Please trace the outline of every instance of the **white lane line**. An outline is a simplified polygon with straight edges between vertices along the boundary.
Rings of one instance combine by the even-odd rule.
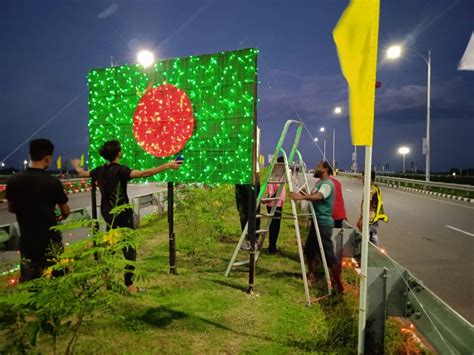
[[[352,192],[353,190],[346,188],[346,191]]]
[[[460,229],[454,227],[449,225],[446,225],[446,227],[451,229],[465,234],[469,236],[474,237],[474,233],[470,233]]]
[[[469,209],[474,209],[474,207],[468,206],[463,205],[451,202],[441,200],[427,197],[425,196],[420,195],[406,192],[397,190],[398,189],[390,189],[390,191],[393,191],[398,193],[411,195],[416,197],[434,201],[446,204],[452,205]],[[386,189],[383,190],[387,191]]]

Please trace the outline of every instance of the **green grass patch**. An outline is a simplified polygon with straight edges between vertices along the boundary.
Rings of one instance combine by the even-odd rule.
[[[231,185],[211,188],[180,188],[176,211],[176,230],[178,275],[169,275],[167,220],[165,215],[148,217],[142,222],[139,235],[137,268],[147,277],[136,284],[147,289],[144,293],[118,297],[111,311],[102,311],[87,321],[81,330],[75,353],[80,354],[131,354],[252,353],[274,354],[323,353],[346,354],[355,353],[357,348],[357,319],[358,315],[357,276],[353,270],[347,268],[344,273],[349,290],[344,296],[334,297],[306,306],[292,220],[283,220],[279,242],[280,253],[272,256],[263,251],[257,263],[255,295],[247,295],[248,276],[247,267],[234,269],[228,278],[224,277],[224,272],[240,234],[240,227],[234,199],[234,190]],[[51,353],[51,340],[46,336],[40,336],[34,352]],[[322,281],[310,290],[315,298],[326,292]],[[58,349],[63,348],[67,336],[63,334],[58,337]],[[6,331],[0,331],[0,345],[6,340]]]

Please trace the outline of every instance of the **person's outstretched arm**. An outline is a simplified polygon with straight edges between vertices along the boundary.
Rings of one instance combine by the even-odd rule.
[[[145,170],[132,170],[130,174],[130,179],[137,178],[143,178],[153,176],[157,174],[166,170],[171,169],[176,170],[180,168],[182,164],[182,161],[171,161],[171,162],[163,164],[157,167]]]
[[[87,171],[80,166],[80,159],[72,159],[70,162],[73,169],[77,172],[79,176],[85,178],[89,178],[90,176],[90,175],[89,171]]]

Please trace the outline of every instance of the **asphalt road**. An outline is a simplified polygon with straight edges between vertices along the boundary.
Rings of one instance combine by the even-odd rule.
[[[470,322],[474,324],[474,204],[411,192],[407,192],[381,186],[384,208],[390,219],[389,223],[380,222],[379,234],[381,247],[400,264],[422,280],[426,286],[432,290],[454,309]],[[350,223],[354,226],[359,216],[362,193],[362,181],[341,177],[346,209]]]

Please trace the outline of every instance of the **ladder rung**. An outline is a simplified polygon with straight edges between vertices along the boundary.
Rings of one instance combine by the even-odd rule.
[[[308,213],[304,214],[297,214],[297,216],[312,216],[312,214],[311,213]]]
[[[255,233],[258,234],[262,234],[268,232],[268,230],[264,229],[258,229],[260,230],[256,230]],[[259,242],[255,243],[258,244],[258,243]]]
[[[233,266],[232,264],[233,267],[238,266],[249,264],[250,262],[249,260],[245,260],[245,261],[234,262]]]
[[[274,214],[258,214],[257,213],[256,218],[261,218],[265,217],[272,218],[274,217]]]
[[[271,197],[269,198],[262,198],[261,201],[262,202],[276,201],[280,200],[280,197]]]
[[[283,180],[279,180],[277,181],[268,181],[267,185],[268,184],[284,184],[287,182]]]

